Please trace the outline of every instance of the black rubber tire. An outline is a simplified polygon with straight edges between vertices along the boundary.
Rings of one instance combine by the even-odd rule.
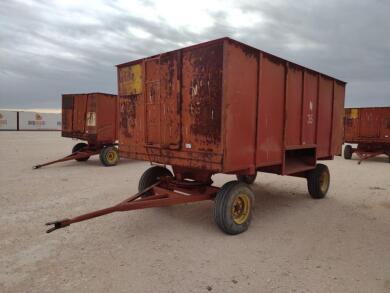
[[[352,146],[350,145],[346,145],[344,148],[344,153],[343,151],[344,159],[346,159],[348,160],[352,158],[353,150],[352,151]]]
[[[119,151],[117,147],[113,146],[106,146],[100,151],[99,158],[102,164],[107,167],[115,166],[118,163],[119,159]]]
[[[86,143],[77,143],[72,149],[72,153],[78,152],[79,151],[88,146]],[[88,157],[76,159],[74,160],[81,162],[86,161],[90,158],[88,155]]]
[[[309,171],[307,178],[307,183],[308,189],[310,196],[314,199],[320,199],[325,197],[329,189],[330,183],[330,175],[329,170],[327,166],[323,164],[317,164],[315,169]],[[327,184],[325,184],[322,188],[321,183],[321,176],[323,175],[328,177]]]
[[[242,182],[236,181],[231,181],[224,184],[218,192],[215,199],[214,210],[214,218],[215,222],[220,229],[227,234],[234,235],[239,234],[246,231],[250,224],[252,217],[252,213],[254,205],[254,195],[252,191],[247,184]],[[240,193],[246,194],[249,198],[250,203],[249,208],[249,213],[247,219],[241,224],[237,224],[234,220],[232,215],[232,211],[233,203],[236,198]]]
[[[173,177],[171,171],[164,167],[160,166],[153,166],[148,169],[144,172],[140,178],[138,187],[138,191],[140,192],[154,184],[158,181],[160,177],[164,177],[166,176]],[[144,198],[148,196],[153,195],[153,191],[149,191],[140,196]]]
[[[238,181],[246,183],[251,185],[252,184],[255,182],[257,175],[257,173],[253,174],[255,175],[236,175],[236,177]]]

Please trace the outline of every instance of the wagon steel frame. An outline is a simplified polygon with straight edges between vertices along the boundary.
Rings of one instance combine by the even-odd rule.
[[[390,160],[390,145],[386,144],[376,143],[359,143],[357,147],[358,148],[351,147],[351,155],[355,153],[358,157],[359,158],[358,163],[359,164],[360,164],[365,160],[382,155],[386,155],[389,156],[389,162]]]

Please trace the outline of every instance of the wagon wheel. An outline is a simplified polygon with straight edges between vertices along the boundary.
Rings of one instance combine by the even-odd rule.
[[[254,204],[254,194],[247,184],[237,181],[230,181],[222,186],[218,192],[215,199],[214,214],[214,219],[219,228],[225,233],[233,235],[241,233],[247,230],[250,224],[252,216],[252,211]]]
[[[257,173],[253,174],[255,175],[236,175],[238,181],[243,182],[249,184],[253,184],[255,182],[257,175]]]
[[[89,146],[85,143],[77,143],[72,149],[72,153],[78,152],[82,150],[87,148]],[[82,161],[86,161],[91,157],[87,156],[89,157],[77,158],[75,160],[80,162]]]
[[[108,147],[104,147],[100,152],[99,157],[102,164],[107,167],[116,165],[119,160],[119,152],[117,147],[111,146],[106,146]]]
[[[344,148],[344,158],[349,160],[350,159],[352,158],[353,150],[352,151],[352,146],[350,145],[346,145]]]
[[[315,168],[308,173],[307,179],[308,189],[311,197],[315,199],[320,199],[325,197],[328,191],[330,184],[330,175],[329,170],[327,166],[322,164],[317,164]]]
[[[146,170],[142,175],[139,181],[138,190],[140,192],[154,184],[161,178],[159,177],[173,177],[172,173],[167,168],[160,166],[153,166]],[[150,190],[146,192],[140,197],[146,197],[152,195],[154,191]]]

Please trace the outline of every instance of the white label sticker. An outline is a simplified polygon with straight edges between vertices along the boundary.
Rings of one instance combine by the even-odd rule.
[[[96,126],[96,113],[94,112],[87,112],[87,117],[86,117],[87,122],[87,126],[92,126],[92,127]]]
[[[186,143],[185,146],[187,149],[191,149],[192,147],[192,145],[188,143]]]

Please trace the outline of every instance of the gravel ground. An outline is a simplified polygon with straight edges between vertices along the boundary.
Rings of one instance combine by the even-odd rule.
[[[228,236],[219,231],[212,220],[213,202],[207,202],[113,214],[74,225],[47,235],[43,223],[50,220],[61,219],[114,204],[136,192],[139,178],[149,163],[123,160],[119,165],[109,168],[101,166],[97,156],[85,163],[67,162],[36,170],[31,169],[32,165],[67,154],[76,141],[60,137],[59,132],[0,132],[0,197],[1,201],[0,250],[0,292],[242,292],[390,292],[390,165],[384,156],[357,165],[356,159],[347,161],[339,157],[327,163],[331,172],[331,188],[326,199],[314,201],[307,196],[306,182],[301,179],[260,173],[253,187],[256,197],[254,217],[249,231],[236,236]],[[218,187],[235,177],[218,174],[212,178]]]

